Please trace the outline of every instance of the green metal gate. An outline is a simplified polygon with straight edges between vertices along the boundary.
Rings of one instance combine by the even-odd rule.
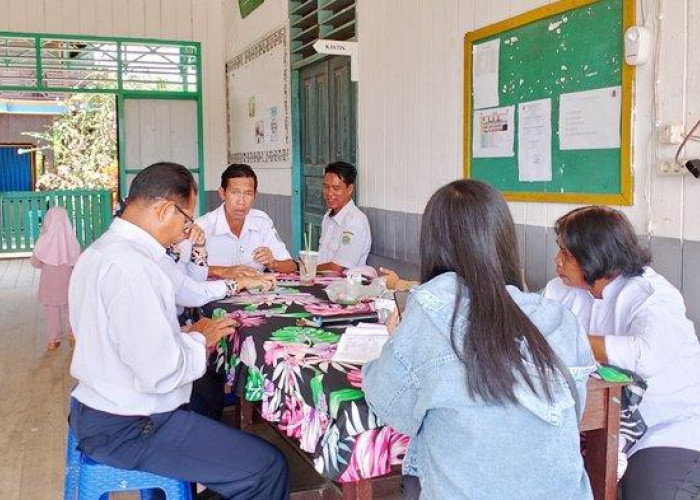
[[[48,209],[55,206],[63,206],[67,211],[78,240],[83,248],[87,247],[107,230],[112,217],[112,206],[111,193],[106,190],[93,191],[83,190],[70,190],[68,191],[19,192],[0,192],[0,253],[31,252],[38,238],[43,218]]]

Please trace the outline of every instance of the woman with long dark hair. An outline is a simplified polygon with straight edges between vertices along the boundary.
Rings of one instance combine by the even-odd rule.
[[[586,375],[594,368],[591,350],[573,315],[559,304],[523,291],[522,275],[514,225],[507,204],[496,190],[481,182],[460,179],[445,186],[433,195],[424,212],[420,242],[422,284],[411,291],[403,318],[378,360],[365,365],[363,386],[368,403],[382,421],[413,438],[404,462],[404,473],[419,477],[422,498],[538,498],[581,499],[593,497],[580,454],[577,407],[584,408]]]
[[[640,246],[632,225],[621,212],[605,206],[586,206],[570,212],[559,219],[555,226],[559,251],[556,257],[557,277],[546,286],[545,295],[566,305],[578,318],[589,337],[596,359],[634,372],[646,380],[648,388],[639,406],[639,411],[647,426],[647,431],[629,450],[629,465],[620,483],[621,497],[625,500],[647,500],[700,499],[700,348],[693,324],[687,317],[683,297],[677,289],[650,267],[650,254]]]

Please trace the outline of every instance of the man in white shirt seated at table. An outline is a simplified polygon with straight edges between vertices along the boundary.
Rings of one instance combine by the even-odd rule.
[[[125,469],[134,469],[203,484],[225,498],[288,498],[288,473],[284,457],[275,447],[256,437],[225,426],[187,409],[193,382],[205,373],[208,348],[233,331],[234,320],[226,318],[218,321],[202,320],[182,331],[177,321],[173,284],[159,266],[166,248],[183,240],[187,234],[195,206],[197,186],[190,172],[183,166],[171,163],[157,163],[141,171],[133,181],[127,206],[121,217],[114,220],[108,231],[82,254],[75,267],[70,284],[71,322],[76,339],[70,374],[79,381],[72,394],[70,424],[82,452],[98,462]]]
[[[252,208],[257,195],[258,181],[256,174],[250,166],[243,164],[230,164],[221,175],[221,186],[218,192],[223,203],[216,209],[197,219],[196,223],[204,230],[208,255],[210,276],[228,277],[229,266],[246,266],[257,271],[266,270],[285,273],[296,271],[296,265],[274,227],[272,220],[265,212]]]
[[[371,234],[368,220],[365,214],[357,207],[352,199],[357,175],[357,171],[354,165],[340,161],[328,165],[324,170],[323,194],[328,210],[323,217],[319,249],[318,271],[334,271],[339,272],[356,267],[365,265],[371,246]]]

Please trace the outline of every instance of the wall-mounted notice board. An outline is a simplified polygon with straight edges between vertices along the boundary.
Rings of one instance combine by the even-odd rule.
[[[632,205],[631,146],[632,87],[634,70],[624,62],[623,37],[625,30],[634,23],[634,0],[563,0],[469,33],[465,36],[464,153],[465,176],[487,182],[500,189],[508,200]]]

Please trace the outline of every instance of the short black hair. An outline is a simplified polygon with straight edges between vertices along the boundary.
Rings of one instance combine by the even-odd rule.
[[[127,204],[136,200],[149,201],[158,198],[166,198],[181,204],[188,203],[193,192],[197,194],[197,184],[190,171],[183,165],[171,162],[159,162],[146,167],[137,174],[130,187]]]
[[[325,166],[324,174],[335,174],[348,186],[352,184],[355,184],[357,176],[357,171],[354,165],[343,161],[339,161],[331,163],[326,167]]]
[[[258,181],[257,176],[252,168],[246,164],[229,164],[221,176],[221,188],[226,191],[229,179],[238,178],[252,178],[254,181],[254,188],[257,193],[258,187]]]
[[[587,206],[570,211],[556,221],[555,230],[560,239],[560,243],[574,258],[581,268],[585,282],[592,286],[596,280],[604,278],[613,278],[619,275],[630,277],[642,275],[645,267],[652,261],[648,249],[643,249],[640,245],[632,225],[623,213],[606,206]]]

